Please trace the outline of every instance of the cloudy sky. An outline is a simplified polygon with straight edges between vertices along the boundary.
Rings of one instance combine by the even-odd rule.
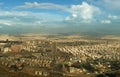
[[[91,27],[91,25],[94,25],[94,27],[98,28],[99,26],[103,28],[106,24],[108,29],[110,24],[110,28],[112,26],[116,27],[116,25],[119,26],[120,22],[120,0],[0,0],[0,32],[3,32],[8,31],[5,33],[12,31],[16,32],[17,31],[24,31],[19,29],[27,28],[25,30],[32,30],[32,28],[39,30],[38,28],[54,27],[61,28],[59,27],[64,27],[69,28],[69,25],[73,27],[79,26],[79,28],[87,25],[87,26]]]

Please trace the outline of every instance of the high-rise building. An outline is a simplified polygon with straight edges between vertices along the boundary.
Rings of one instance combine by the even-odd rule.
[[[58,43],[54,42],[52,44],[52,52],[55,53],[57,52],[57,44]]]

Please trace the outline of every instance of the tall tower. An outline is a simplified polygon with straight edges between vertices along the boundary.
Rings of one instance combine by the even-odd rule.
[[[52,52],[55,54],[57,51],[57,44],[58,43],[54,42],[52,44]]]
[[[58,59],[57,61],[57,43],[56,42],[52,42],[52,51],[53,63],[57,63]]]

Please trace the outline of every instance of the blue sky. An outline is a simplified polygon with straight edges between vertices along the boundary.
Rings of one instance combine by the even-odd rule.
[[[71,26],[77,25],[79,26],[84,25],[93,25],[91,24],[100,25],[111,25],[120,24],[120,4],[119,6],[120,0],[83,0],[0,0],[0,29],[1,29],[8,26],[9,27],[22,27],[26,26],[33,27],[47,26],[51,27],[53,26],[58,27],[62,27],[60,26],[61,24],[63,28],[65,26],[63,25],[68,25],[75,24]],[[96,27],[98,27],[97,25]]]

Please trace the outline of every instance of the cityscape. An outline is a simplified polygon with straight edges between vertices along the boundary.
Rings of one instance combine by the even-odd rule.
[[[71,36],[73,37],[69,36],[62,38],[57,37],[59,36],[54,35],[55,38],[50,38],[46,37],[44,38],[39,36],[39,39],[33,37],[36,37],[34,36],[30,37],[26,36],[22,37],[16,37],[16,39],[8,36],[5,38],[9,38],[10,39],[5,39],[0,41],[0,73],[2,73],[1,76],[6,77],[119,77],[120,75],[120,49],[120,37],[112,38],[105,37],[99,38],[90,38]],[[6,36],[1,36],[4,37]]]
[[[0,0],[0,77],[120,77],[120,0]]]

